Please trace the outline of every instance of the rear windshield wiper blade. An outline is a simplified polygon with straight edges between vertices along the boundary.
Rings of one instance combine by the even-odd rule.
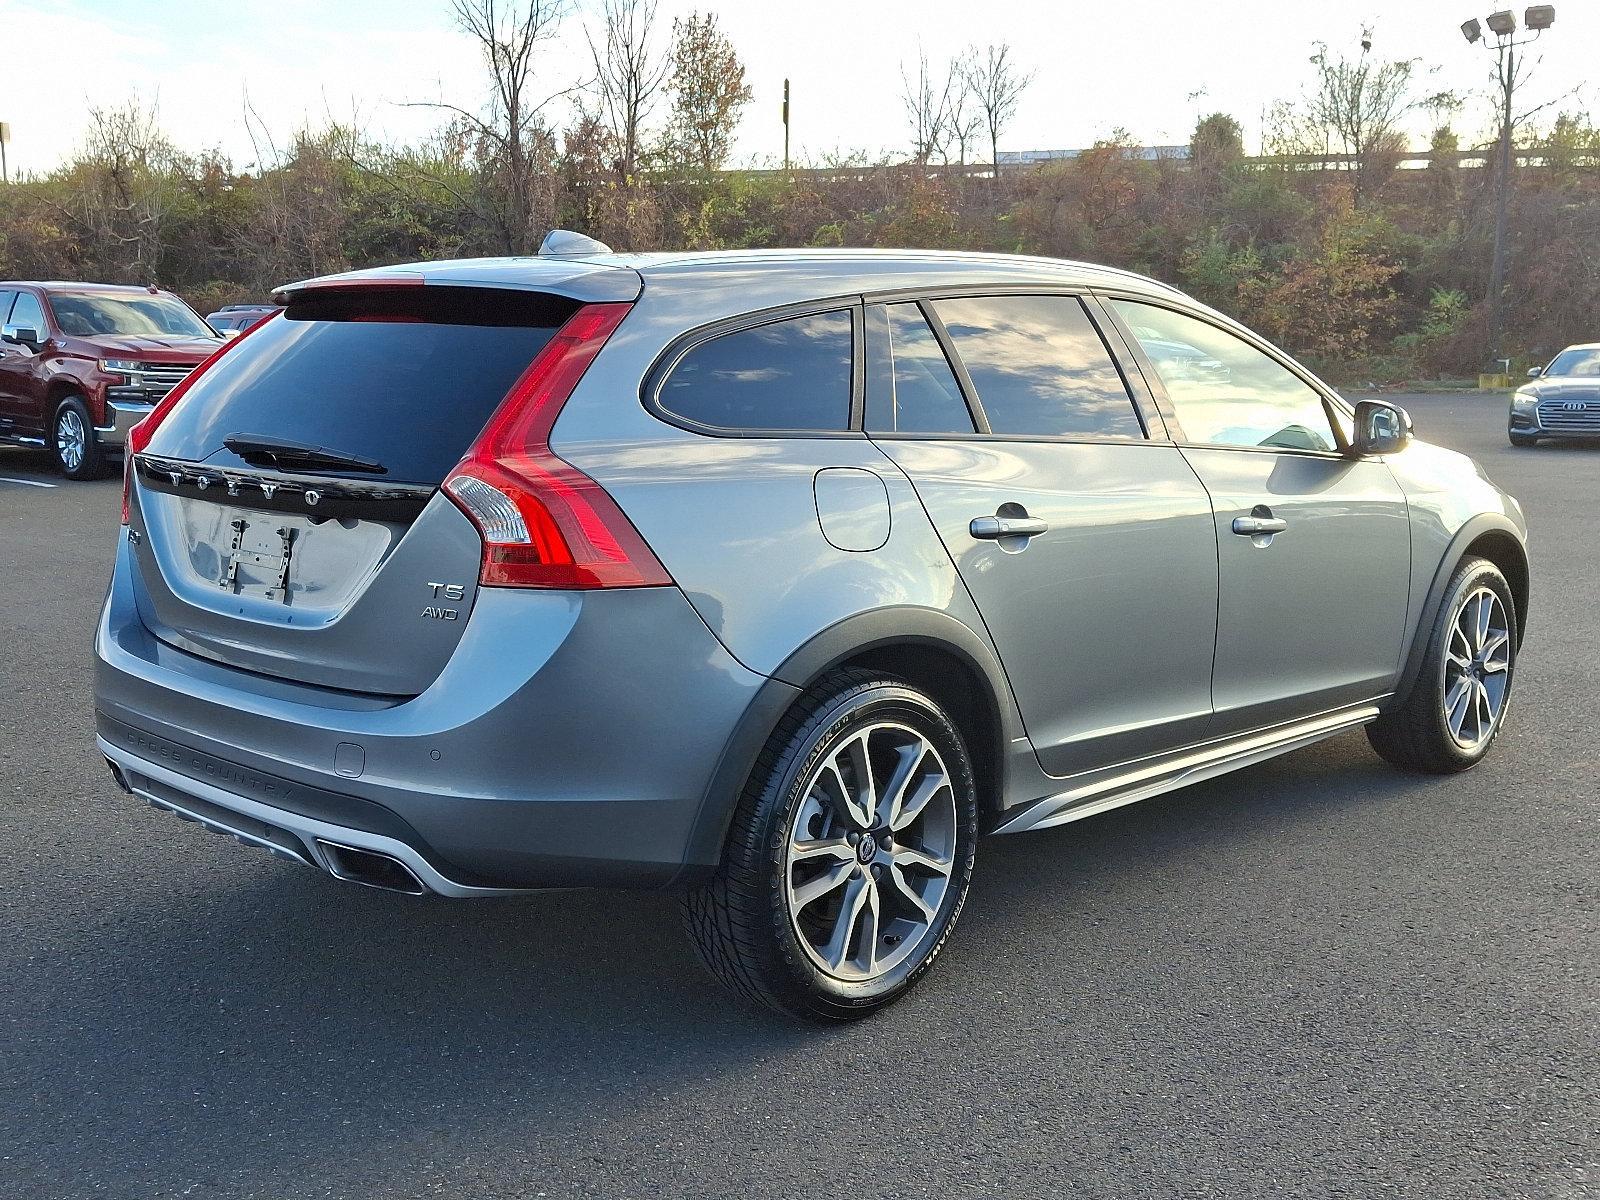
[[[377,460],[321,447],[263,435],[233,434],[223,439],[223,446],[246,460],[267,459],[274,466],[285,469],[295,466],[336,470],[349,470],[375,474],[387,474],[387,468]]]

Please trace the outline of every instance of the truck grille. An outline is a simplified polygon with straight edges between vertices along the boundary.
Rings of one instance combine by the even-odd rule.
[[[1545,399],[1540,401],[1538,408],[1540,425],[1544,429],[1552,432],[1591,433],[1600,436],[1600,397],[1585,400],[1571,399]]]
[[[108,388],[108,395],[114,399],[123,399],[146,403],[152,403],[162,398],[188,376],[197,364],[189,363],[152,363],[141,365],[138,371],[126,372],[128,383]]]

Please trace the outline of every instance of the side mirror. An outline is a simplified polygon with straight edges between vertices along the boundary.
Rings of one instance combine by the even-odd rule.
[[[1537,366],[1529,368],[1527,372],[1527,377],[1531,379],[1540,377],[1542,374],[1542,368]]]
[[[1354,418],[1355,434],[1352,449],[1355,454],[1362,457],[1400,452],[1412,441],[1414,423],[1404,409],[1379,401],[1364,400],[1357,404]]]
[[[8,324],[0,328],[0,341],[29,348],[37,351],[42,343],[40,331],[31,327]]]

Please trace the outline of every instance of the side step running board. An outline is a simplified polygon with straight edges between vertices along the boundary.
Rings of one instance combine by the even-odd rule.
[[[1210,744],[1155,760],[1146,759],[1125,770],[1100,775],[1080,785],[1027,804],[997,827],[996,833],[1014,833],[1060,825],[1209,779],[1311,744],[1344,731],[1369,723],[1380,714],[1373,704]]]

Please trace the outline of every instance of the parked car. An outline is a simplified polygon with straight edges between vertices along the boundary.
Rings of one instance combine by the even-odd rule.
[[[1531,368],[1528,373],[1529,382],[1518,388],[1512,397],[1508,420],[1508,437],[1513,445],[1521,447],[1535,445],[1541,438],[1600,438],[1600,342],[1569,346],[1556,355],[1545,368]]]
[[[857,1018],[905,994],[945,947],[967,894],[981,832],[1013,833],[1069,823],[1364,726],[1379,754],[1408,769],[1456,773],[1481,761],[1501,728],[1529,606],[1523,511],[1467,457],[1413,440],[1407,414],[1381,401],[1347,402],[1262,338],[1169,287],[1112,268],[1021,257],[861,250],[615,255],[572,234],[537,258],[425,263],[322,278],[283,288],[284,312],[236,339],[138,428],[117,563],[96,639],[98,744],[120,785],[154,805],[340,878],[400,892],[465,897],[599,884],[677,889],[703,960],[733,990],[807,1018]]]
[[[235,336],[270,316],[278,310],[276,305],[237,304],[224,306],[206,317],[206,322],[224,338]]]
[[[179,297],[159,289],[89,283],[0,282],[0,442],[49,448],[63,474],[74,480],[94,478],[106,469],[110,457],[121,454],[129,430],[220,344],[220,338]]]

